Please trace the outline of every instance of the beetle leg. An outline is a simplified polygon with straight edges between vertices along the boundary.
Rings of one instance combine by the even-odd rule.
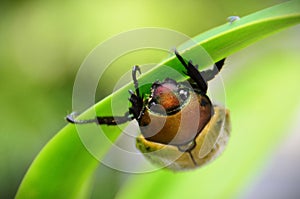
[[[139,88],[138,83],[136,76],[137,70],[140,74],[142,72],[138,66],[134,66],[132,70],[132,77],[135,89],[135,94],[133,91],[129,90],[130,95],[129,101],[130,101],[132,105],[129,109],[129,112],[126,112],[124,116],[97,116],[97,117],[93,119],[83,120],[77,120],[75,119],[76,115],[76,113],[72,113],[67,116],[66,119],[69,122],[75,124],[84,124],[95,123],[100,125],[104,124],[109,125],[116,125],[120,124],[125,123],[132,120],[132,119],[136,119],[139,120],[143,112],[144,107],[143,102],[143,96],[140,96]],[[134,116],[129,116],[132,114]]]
[[[176,56],[186,69],[187,71],[188,76],[190,76],[197,84],[197,85],[201,91],[205,94],[206,93],[208,88],[207,83],[199,71],[196,66],[193,65],[191,59],[187,64],[183,58],[176,49],[175,51],[175,54]]]
[[[129,109],[129,114],[132,114],[135,119],[139,121],[139,120],[141,117],[144,109],[143,96],[140,96],[140,92],[138,82],[136,77],[136,73],[139,72],[141,75],[141,71],[139,67],[140,66],[135,65],[132,70],[132,77],[135,89],[135,94],[133,91],[129,90],[130,95],[129,101],[130,101],[132,105]]]
[[[209,81],[215,77],[219,72],[222,68],[224,64],[224,62],[226,58],[223,59],[219,61],[214,64],[213,69],[210,69],[203,71],[200,72],[205,81]]]
[[[74,113],[69,114],[66,118],[67,121],[74,124],[84,124],[95,123],[100,125],[104,124],[109,125],[116,125],[120,124],[125,123],[132,120],[133,118],[130,117],[128,112],[126,112],[124,116],[105,116],[101,117],[97,116],[97,117],[93,119],[83,120],[77,120],[75,119],[76,115],[76,113],[72,112]]]
[[[140,96],[140,95],[138,83],[136,76],[137,70],[141,75],[141,71],[139,67],[140,66],[135,65],[132,70],[132,77],[135,89],[136,94],[139,98]]]
[[[129,109],[129,113],[133,115],[133,119],[134,118],[138,120],[141,118],[144,107],[143,102],[143,98],[138,96],[139,95],[136,95],[133,91],[129,90],[129,92],[131,95],[129,99],[129,101],[130,101],[132,105]]]

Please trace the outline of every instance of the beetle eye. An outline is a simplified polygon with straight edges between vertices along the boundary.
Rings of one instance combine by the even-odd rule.
[[[180,97],[182,100],[186,100],[189,96],[189,91],[186,89],[179,89],[179,93],[178,91]]]

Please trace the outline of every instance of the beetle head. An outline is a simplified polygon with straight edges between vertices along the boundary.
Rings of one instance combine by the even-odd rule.
[[[182,84],[178,83],[175,80],[168,78],[161,82],[154,82],[152,85],[151,92],[151,96],[149,100],[149,107],[152,111],[160,113],[172,114],[178,112],[189,96],[189,91],[187,87],[182,87]]]

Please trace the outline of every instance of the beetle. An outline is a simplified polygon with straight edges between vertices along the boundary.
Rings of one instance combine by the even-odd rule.
[[[221,106],[213,105],[207,94],[208,87],[207,82],[211,80],[217,75],[224,65],[225,58],[215,63],[212,69],[208,69],[204,71],[199,71],[198,66],[193,64],[191,60],[186,62],[176,49],[174,54],[185,69],[185,73],[190,77],[188,81],[178,82],[168,77],[162,81],[156,81],[151,85],[150,96],[146,97],[140,91],[137,76],[137,72],[141,73],[139,66],[134,66],[132,70],[132,77],[135,91],[129,90],[130,96],[129,100],[131,104],[128,111],[122,116],[96,116],[96,118],[87,120],[77,120],[73,112],[66,117],[67,121],[74,124],[82,124],[95,123],[99,125],[115,125],[125,123],[135,119],[138,123],[141,133],[136,139],[136,146],[143,154],[146,158],[155,164],[165,167],[175,171],[197,168],[212,160],[222,152],[228,140],[231,128],[228,110]]]

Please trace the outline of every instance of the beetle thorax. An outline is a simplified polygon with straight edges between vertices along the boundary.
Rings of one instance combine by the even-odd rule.
[[[147,107],[145,109],[139,122],[141,132],[146,140],[166,144],[170,144],[179,146],[188,144],[193,141],[198,134],[207,123],[210,120],[212,107],[209,99],[206,95],[202,95],[192,90],[187,84],[170,79],[166,79],[165,81],[152,83],[151,95],[148,101]]]

